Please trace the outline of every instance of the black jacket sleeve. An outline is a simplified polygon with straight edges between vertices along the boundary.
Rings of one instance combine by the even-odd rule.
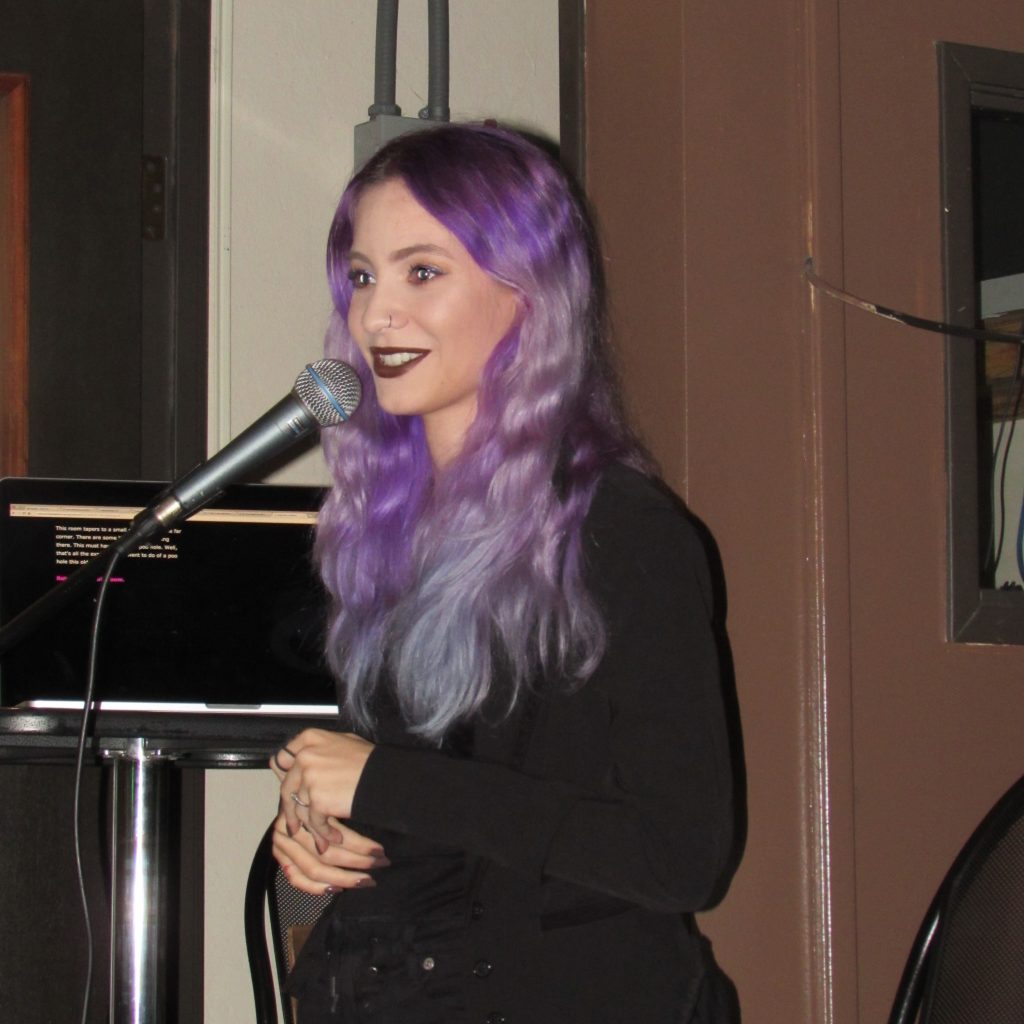
[[[673,504],[645,482],[639,498],[634,485],[601,487],[588,517],[588,583],[606,615],[609,643],[599,668],[579,690],[556,701],[561,709],[539,741],[546,747],[519,772],[501,764],[453,758],[437,752],[378,745],[368,761],[356,793],[353,818],[477,853],[519,873],[556,878],[659,911],[693,911],[707,905],[725,868],[732,838],[732,784],[715,640],[712,631],[707,563],[694,529]],[[600,721],[597,741],[589,728],[586,749],[575,749],[574,714]]]

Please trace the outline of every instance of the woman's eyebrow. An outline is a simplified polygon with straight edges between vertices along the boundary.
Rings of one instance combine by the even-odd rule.
[[[400,262],[412,256],[422,254],[439,255],[451,258],[450,251],[441,246],[430,243],[416,243],[394,251],[388,257],[390,262]],[[348,255],[349,261],[360,260],[366,263],[371,263],[368,257],[357,250],[351,250]]]
[[[442,255],[450,258],[451,254],[448,250],[441,246],[430,243],[418,243],[400,249],[395,251],[390,254],[391,261],[396,262],[400,262],[414,255],[425,254]]]

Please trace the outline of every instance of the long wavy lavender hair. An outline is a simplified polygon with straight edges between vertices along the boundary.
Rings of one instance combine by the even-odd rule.
[[[321,513],[316,550],[333,604],[327,643],[331,667],[344,684],[344,708],[355,723],[373,731],[375,690],[390,676],[404,717],[413,731],[436,741],[483,706],[495,682],[494,664],[500,661],[512,683],[487,706],[508,710],[538,673],[555,672],[582,682],[593,670],[605,649],[604,623],[584,584],[581,528],[601,472],[614,461],[647,469],[646,456],[624,423],[609,358],[600,267],[592,224],[564,173],[546,153],[516,133],[486,125],[446,125],[404,135],[383,148],[352,178],[341,199],[328,238],[327,269],[336,312],[327,335],[327,355],[352,363],[364,382],[363,404],[348,426],[324,435],[325,454],[335,483]],[[493,352],[480,384],[477,414],[460,455],[437,474],[425,444],[421,419],[388,415],[377,406],[371,372],[346,328],[351,294],[348,260],[357,203],[366,188],[400,179],[425,210],[451,231],[484,270],[518,292],[521,315]]]

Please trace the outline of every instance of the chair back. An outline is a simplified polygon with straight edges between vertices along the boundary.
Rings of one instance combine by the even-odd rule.
[[[285,983],[303,944],[317,921],[332,900],[333,896],[312,896],[291,887],[272,854],[273,824],[265,833],[254,855],[247,883],[244,914],[245,935],[256,1010],[256,1024],[279,1024],[274,978],[276,972],[283,1024],[299,1024],[294,1002],[285,992]],[[268,949],[265,922],[269,910],[273,951],[273,966]]]
[[[909,1024],[916,1019],[922,1024],[1020,1024],[1024,1019],[1024,781],[1022,777],[994,806],[961,850],[933,900],[913,946],[890,1017],[890,1024]]]

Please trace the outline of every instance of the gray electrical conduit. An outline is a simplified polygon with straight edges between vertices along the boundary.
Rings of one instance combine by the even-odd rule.
[[[378,0],[377,13],[375,55],[374,103],[368,108],[368,113],[371,118],[381,114],[392,115],[401,115],[401,109],[395,102],[398,10],[398,0]]]
[[[428,105],[418,113],[421,118],[436,121],[448,121],[450,116],[449,99],[449,0],[428,0]],[[400,116],[401,108],[395,103],[396,85],[398,0],[378,0],[376,28],[374,102],[367,111],[371,118],[381,114]]]
[[[449,98],[449,9],[448,0],[429,0],[428,13],[428,106],[419,112],[419,116],[433,121],[448,121],[450,117]]]

